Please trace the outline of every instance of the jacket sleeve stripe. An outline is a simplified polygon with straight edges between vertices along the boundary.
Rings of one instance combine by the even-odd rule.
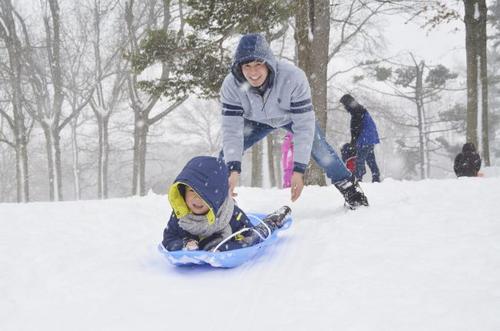
[[[239,110],[243,111],[244,110],[243,107],[235,105],[228,104],[226,103],[222,103],[222,107],[225,109],[232,110]]]
[[[301,101],[295,102],[291,102],[291,106],[292,108],[305,106],[306,105],[311,104],[311,99],[306,99]]]
[[[223,109],[222,114],[224,116],[241,116],[243,115],[243,111],[232,111]]]
[[[309,106],[301,108],[291,108],[290,111],[291,113],[295,113],[295,114],[308,112],[313,110],[313,109],[312,105]]]

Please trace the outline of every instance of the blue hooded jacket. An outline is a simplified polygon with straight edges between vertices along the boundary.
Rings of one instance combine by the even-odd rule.
[[[232,170],[240,171],[242,157],[244,150],[244,121],[248,120],[268,125],[273,128],[290,127],[294,135],[294,168],[305,170],[310,159],[315,129],[315,116],[312,103],[310,88],[306,75],[301,69],[285,60],[277,61],[264,37],[259,34],[247,34],[242,36],[235,52],[231,72],[226,77],[222,85],[220,95],[222,110],[222,134],[224,158]],[[266,80],[265,93],[261,94],[247,82],[241,70],[241,65],[255,60],[264,62],[270,71]]]
[[[362,128],[361,132],[356,142],[356,146],[374,145],[380,142],[377,130],[375,123],[368,112],[367,113],[366,109],[363,117]]]
[[[351,121],[350,125],[351,133],[351,141],[358,147],[369,145],[374,145],[380,142],[377,129],[375,123],[368,112],[363,106],[356,102],[354,98],[351,95],[347,94],[340,99],[340,101],[351,115]]]
[[[183,184],[190,187],[206,202],[210,209],[208,217],[209,221],[215,219],[215,216],[227,197],[228,197],[228,169],[222,160],[214,157],[204,156],[198,156],[190,160],[185,166],[175,180],[173,185],[169,188],[169,200],[176,215],[179,218],[184,216],[190,212],[185,203],[183,193],[179,189],[179,184]]]
[[[201,238],[186,231],[179,226],[179,219],[187,215],[191,212],[185,202],[183,189],[186,185],[192,188],[204,201],[210,208],[207,217],[209,223],[214,222],[218,212],[225,200],[228,199],[228,171],[227,167],[222,160],[214,157],[204,156],[200,156],[194,158],[189,161],[179,174],[170,188],[168,196],[173,211],[167,226],[164,231],[163,240],[162,244],[168,251],[181,250],[184,246],[185,241],[192,239],[197,240],[201,249],[205,243],[210,242],[217,234],[211,236],[206,238]],[[239,207],[235,206],[230,223],[233,233],[245,227],[253,227],[245,214]],[[241,247],[242,246],[234,241],[230,241],[223,249],[232,249]]]

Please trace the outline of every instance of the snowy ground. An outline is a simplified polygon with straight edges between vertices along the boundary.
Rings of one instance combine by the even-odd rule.
[[[166,196],[150,195],[146,197],[100,201],[16,204],[0,204],[0,330],[355,330],[500,330],[500,178],[475,178],[403,182],[387,179],[381,184],[363,184],[372,206],[352,212],[344,211],[340,196],[333,187],[307,187],[299,201],[292,205],[294,225],[281,236],[279,242],[254,260],[236,269],[226,270],[201,267],[178,268],[169,264],[156,250],[170,211]],[[288,202],[289,192],[284,190],[239,188],[238,204],[246,211],[269,212]]]

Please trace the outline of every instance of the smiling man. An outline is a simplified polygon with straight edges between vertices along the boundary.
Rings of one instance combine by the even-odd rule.
[[[368,206],[367,199],[352,175],[334,150],[326,141],[324,134],[316,122],[311,98],[310,87],[305,74],[301,69],[284,60],[277,61],[272,53],[266,40],[259,34],[242,35],[235,53],[231,71],[226,77],[221,88],[223,149],[224,159],[230,169],[229,184],[229,193],[234,196],[239,179],[243,152],[277,128],[282,128],[294,134],[294,166],[291,182],[291,200],[296,201],[301,194],[304,184],[303,176],[311,156],[323,168],[327,175],[345,198],[347,206],[353,209],[361,205]]]

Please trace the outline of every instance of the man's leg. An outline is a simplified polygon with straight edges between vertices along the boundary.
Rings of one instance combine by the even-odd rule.
[[[380,182],[380,173],[376,160],[374,150],[374,145],[370,145],[370,148],[366,158],[366,162],[372,174],[372,182]]]
[[[256,143],[265,137],[271,132],[276,129],[268,125],[253,121],[248,120],[244,119],[244,151],[251,147]]]
[[[352,176],[351,172],[347,168],[336,152],[327,141],[323,132],[316,121],[315,134],[311,153],[314,160],[325,172],[327,176],[332,182],[334,184],[340,181],[348,179]]]
[[[357,148],[356,161],[356,167],[355,172],[354,174],[357,180],[361,181],[363,176],[366,172],[365,163],[370,149],[370,145],[366,145],[362,146],[358,146]]]
[[[315,135],[312,150],[312,157],[319,166],[323,168],[329,178],[343,196],[346,202],[345,203],[349,208],[354,209],[361,205],[368,206],[368,202],[366,197],[351,173],[346,167],[333,148],[327,142],[323,132],[316,123]]]
[[[268,135],[268,134],[276,128],[274,128],[265,124],[257,122],[244,119],[244,126],[243,130],[244,138],[244,151],[251,147],[256,143]],[[223,158],[223,150],[220,151],[219,157]]]

